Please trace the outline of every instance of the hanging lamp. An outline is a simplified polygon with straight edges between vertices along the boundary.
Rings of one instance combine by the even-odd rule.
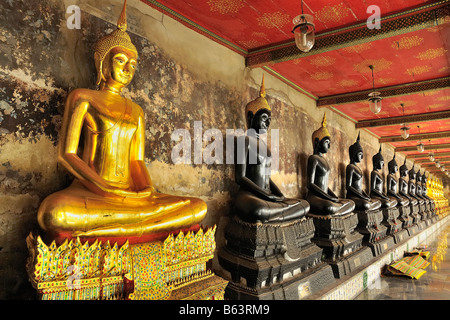
[[[401,136],[405,139],[407,139],[408,138],[410,134],[409,129],[410,131],[410,126],[409,128],[406,122],[402,125],[404,126],[400,128],[401,132]],[[405,104],[401,103],[403,114],[403,118],[404,116],[404,105]]]
[[[374,67],[375,66],[371,65],[368,67],[370,68],[372,72],[373,92],[369,93],[369,98],[368,98],[370,110],[375,114],[378,114],[381,110],[381,102],[382,98],[380,96],[380,92],[375,91],[374,79],[374,75],[373,71]]]
[[[424,153],[425,148],[423,143],[422,142],[420,138],[420,143],[416,146],[418,151],[422,153],[423,151]],[[419,130],[419,136],[420,134],[420,126],[417,126]]]
[[[297,47],[300,51],[305,52],[309,52],[314,45],[315,41],[315,26],[313,22],[313,17],[308,14],[304,14],[303,7],[303,0],[301,2],[301,7],[302,13],[293,19],[294,29],[293,27],[292,33],[294,33],[295,41]]]
[[[431,148],[431,142],[429,139],[430,148],[431,152],[430,150],[429,156],[429,160],[433,162],[435,161],[435,158],[433,150]]]

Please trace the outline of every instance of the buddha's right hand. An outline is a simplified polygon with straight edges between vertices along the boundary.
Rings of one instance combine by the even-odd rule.
[[[137,191],[135,191],[127,189],[119,189],[119,188],[110,190],[113,196],[117,196],[124,199],[141,199],[148,198],[153,193],[153,189],[152,187]]]
[[[115,187],[110,185],[104,182],[94,185],[88,183],[84,183],[88,188],[96,193],[108,198],[114,198],[123,200],[128,199],[142,199],[147,198],[154,192],[154,188],[151,186],[145,188],[141,190],[135,191],[130,189],[126,189]]]

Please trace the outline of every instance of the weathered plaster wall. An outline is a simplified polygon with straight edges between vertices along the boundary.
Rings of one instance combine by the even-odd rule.
[[[29,232],[37,228],[36,211],[42,199],[51,193],[68,185],[72,178],[56,162],[56,148],[65,98],[68,92],[77,87],[95,88],[95,71],[93,61],[93,44],[104,34],[113,30],[122,6],[122,0],[45,0],[35,1],[7,0],[0,3],[0,144],[0,299],[34,297],[25,272],[25,261],[28,255],[25,239]],[[176,129],[187,128],[193,134],[194,121],[202,121],[203,130],[217,128],[224,134],[227,129],[245,129],[244,105],[257,96],[263,70],[245,69],[243,57],[200,35],[137,0],[129,0],[128,5],[129,32],[140,53],[138,70],[132,84],[123,93],[142,106],[146,114],[146,162],[155,186],[161,192],[200,197],[208,203],[208,215],[203,224],[210,226],[218,224],[217,240],[218,246],[223,245],[223,230],[230,212],[230,204],[237,187],[234,182],[232,165],[184,165],[171,163],[171,151],[176,142],[171,141],[171,133]],[[273,179],[288,197],[305,196],[306,160],[312,152],[311,133],[319,127],[325,110],[316,108],[314,101],[266,73],[265,80],[268,100],[273,110],[272,128],[279,129],[280,143],[280,169],[273,173]],[[327,111],[329,129],[333,137],[331,150],[327,157],[332,169],[331,188],[341,196],[345,195],[345,167],[348,162],[348,147],[355,141],[357,134],[353,123],[334,113]],[[361,166],[364,170],[368,189],[372,155],[378,151],[378,141],[363,130],[361,137],[366,156]],[[66,7],[74,3],[82,8],[81,30],[69,30],[66,26]],[[385,154],[386,164],[392,157],[392,150],[386,147]]]

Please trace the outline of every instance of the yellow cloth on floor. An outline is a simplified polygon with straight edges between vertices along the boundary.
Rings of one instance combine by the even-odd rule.
[[[405,275],[410,277],[414,279],[418,279],[426,273],[424,268],[428,267],[430,263],[428,262],[419,255],[415,255],[406,257],[398,261],[392,263],[388,266],[388,270],[395,275]]]
[[[423,257],[424,259],[428,260],[430,256],[430,252],[428,251],[424,251],[416,249],[410,252],[406,252],[405,254],[406,256],[419,255]]]

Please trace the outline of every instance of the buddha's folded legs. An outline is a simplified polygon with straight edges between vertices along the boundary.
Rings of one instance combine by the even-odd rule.
[[[369,211],[379,209],[381,206],[381,201],[377,199],[375,199],[367,200],[356,197],[349,198],[355,202],[355,210],[360,211]]]
[[[254,195],[250,192],[244,190],[240,190],[236,197],[234,206],[237,214],[243,221],[250,222],[265,222],[286,221],[300,218],[309,212],[309,205],[307,201],[296,199],[286,199],[283,201],[270,201],[264,200]]]
[[[397,200],[395,198],[391,197],[389,199],[379,198],[375,198],[381,201],[381,208],[391,208],[396,206],[397,204]]]
[[[181,197],[157,193],[146,199],[123,201],[119,199],[104,198],[89,191],[80,183],[76,181],[69,187],[51,195],[44,200],[39,208],[38,219],[40,226],[45,230],[51,230],[60,233],[68,233],[74,236],[116,236],[139,235],[178,229],[184,226],[196,224],[204,218],[207,210],[205,202],[200,199],[187,197]]]
[[[306,198],[309,203],[311,207],[310,211],[312,214],[323,215],[343,215],[352,212],[356,206],[352,200],[344,199],[340,199],[336,202],[319,197],[311,193],[309,193]]]

